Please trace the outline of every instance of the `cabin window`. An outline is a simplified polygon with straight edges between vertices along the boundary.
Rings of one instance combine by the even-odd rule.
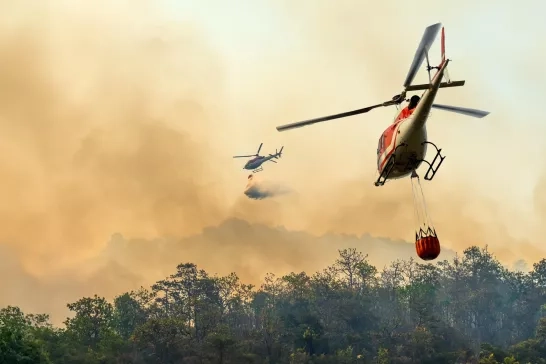
[[[381,152],[383,148],[384,135],[381,135],[381,137],[379,139],[377,152],[378,156]]]

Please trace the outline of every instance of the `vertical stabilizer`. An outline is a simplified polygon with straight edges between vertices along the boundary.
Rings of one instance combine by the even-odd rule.
[[[446,57],[445,56],[445,34],[444,27],[442,27],[441,38],[441,62],[440,67],[442,66],[445,61]]]

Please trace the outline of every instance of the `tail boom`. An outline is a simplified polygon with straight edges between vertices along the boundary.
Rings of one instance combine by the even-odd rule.
[[[282,151],[284,147],[283,145],[279,151],[275,150],[275,154],[270,154],[268,155],[272,158],[279,159],[282,155]]]
[[[449,62],[450,61],[446,59],[442,64],[432,80],[430,87],[425,91],[413,115],[413,120],[412,124],[413,128],[422,128],[426,122],[428,118],[432,105],[439,89],[444,72]]]

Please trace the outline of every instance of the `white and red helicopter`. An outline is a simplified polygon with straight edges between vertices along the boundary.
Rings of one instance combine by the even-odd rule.
[[[365,113],[375,108],[395,105],[399,105],[405,101],[410,103],[401,110],[392,123],[383,133],[380,138],[377,150],[377,165],[379,176],[374,185],[381,186],[388,180],[402,178],[412,174],[412,178],[417,176],[415,170],[425,161],[429,166],[424,178],[431,181],[446,156],[441,156],[441,150],[434,144],[427,140],[426,123],[430,114],[431,108],[454,112],[474,117],[481,118],[490,113],[486,111],[438,104],[433,103],[439,88],[463,86],[465,81],[451,81],[445,73],[450,60],[445,58],[445,32],[440,22],[426,28],[421,41],[418,47],[403,86],[403,91],[388,101],[364,108],[347,112],[285,125],[276,128],[279,132],[329,120]],[[428,51],[441,29],[441,63],[436,67],[430,67]],[[429,77],[429,84],[411,85],[412,82],[425,59],[427,60],[427,69]],[[436,155],[431,163],[424,159],[428,143],[436,148]],[[406,99],[407,92],[425,90],[421,97],[414,95],[410,99]],[[436,74],[431,78],[431,69],[437,69]],[[445,76],[447,82],[441,82]],[[434,166],[438,159],[438,165]]]

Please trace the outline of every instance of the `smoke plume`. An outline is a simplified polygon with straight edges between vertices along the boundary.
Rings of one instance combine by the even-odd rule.
[[[244,194],[251,199],[260,200],[273,197],[280,195],[285,194],[289,192],[289,190],[285,188],[277,182],[267,181],[253,175],[248,175],[248,182],[245,188]]]

